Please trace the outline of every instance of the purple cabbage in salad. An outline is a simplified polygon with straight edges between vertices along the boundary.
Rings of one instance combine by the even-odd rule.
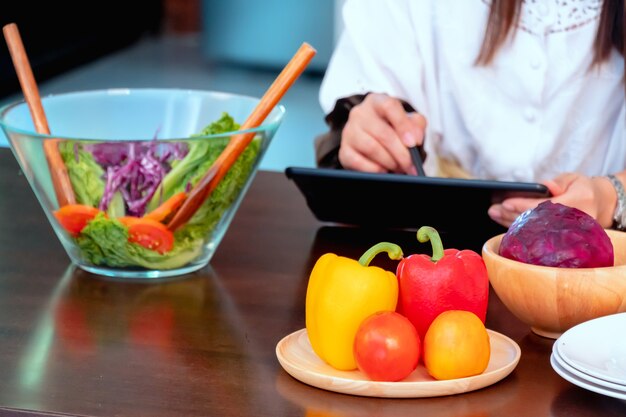
[[[183,159],[188,151],[187,146],[183,143],[158,142],[154,140],[150,142],[111,142],[85,145],[84,149],[92,155],[94,160],[103,168],[105,185],[99,207],[103,212],[107,210],[116,192],[120,192],[126,205],[128,215],[140,217],[145,213],[147,205],[154,195],[166,174],[171,170],[173,162]]]

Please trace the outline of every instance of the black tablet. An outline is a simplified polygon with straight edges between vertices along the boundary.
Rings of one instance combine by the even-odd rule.
[[[506,230],[488,217],[487,211],[490,205],[512,196],[536,197],[549,197],[549,191],[543,184],[535,183],[414,176],[395,174],[376,174],[345,170],[297,167],[288,167],[285,171],[286,176],[293,181],[304,196],[308,206],[319,221],[373,227],[416,229],[425,225],[435,227],[441,232],[462,231],[478,233],[487,236]]]

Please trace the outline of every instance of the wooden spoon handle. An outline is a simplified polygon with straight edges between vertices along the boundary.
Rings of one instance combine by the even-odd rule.
[[[12,23],[3,26],[3,32],[25,98],[27,102],[37,133],[49,135],[50,131],[41,100],[38,88],[20,35],[16,24]],[[43,143],[44,150],[50,170],[53,185],[59,206],[75,203],[75,198],[67,170],[58,149],[59,139],[45,139]]]
[[[217,186],[221,180],[254,137],[254,132],[233,135],[230,142],[203,177],[190,192],[185,201],[168,224],[169,230],[175,230],[183,225],[189,220]],[[304,70],[317,52],[309,43],[303,43],[296,53],[268,89],[253,111],[239,129],[246,130],[260,126],[265,119]]]

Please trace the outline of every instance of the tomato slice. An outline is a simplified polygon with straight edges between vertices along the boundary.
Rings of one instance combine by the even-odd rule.
[[[138,218],[127,221],[129,236],[128,240],[131,242],[136,243],[148,249],[153,250],[161,254],[164,254],[172,249],[174,242],[174,235],[166,226],[156,220],[145,218]]]
[[[64,205],[53,213],[56,218],[65,230],[73,236],[77,237],[87,224],[90,221],[98,214],[102,211],[98,209],[90,206],[78,204],[71,204],[67,205]]]

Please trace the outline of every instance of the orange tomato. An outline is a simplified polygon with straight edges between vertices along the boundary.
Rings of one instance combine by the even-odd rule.
[[[439,380],[444,380],[460,378],[481,374],[487,367],[491,355],[489,336],[483,322],[472,312],[460,310],[449,310],[438,315],[428,328],[423,343],[423,357],[425,366],[430,375]]]

